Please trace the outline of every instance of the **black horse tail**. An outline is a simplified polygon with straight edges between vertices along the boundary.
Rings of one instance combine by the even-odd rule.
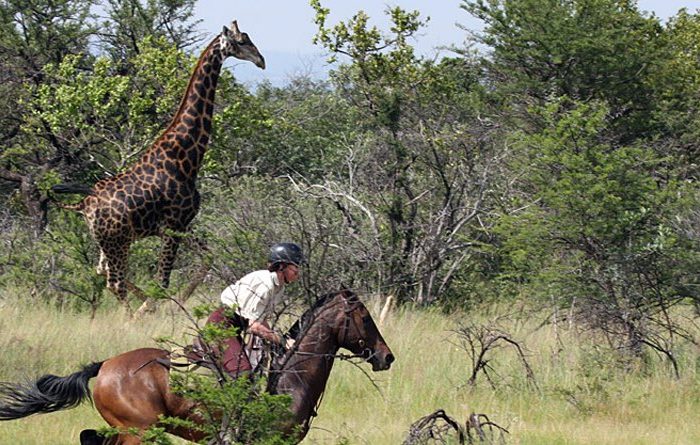
[[[65,377],[60,377],[53,375],[45,375],[33,382],[22,384],[17,384],[6,382],[0,382],[0,420],[9,420],[16,419],[39,413],[47,413],[75,407],[87,399],[92,400],[88,382],[92,378],[98,374],[103,362],[98,362],[84,366],[82,370]]]

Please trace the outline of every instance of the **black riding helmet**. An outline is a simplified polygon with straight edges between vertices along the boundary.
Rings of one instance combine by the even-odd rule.
[[[271,246],[268,259],[271,264],[282,263],[287,263],[296,265],[298,267],[306,263],[301,247],[294,243],[277,243]]]

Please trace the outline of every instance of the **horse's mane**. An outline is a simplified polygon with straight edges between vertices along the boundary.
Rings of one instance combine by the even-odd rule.
[[[287,333],[287,336],[298,341],[304,336],[313,324],[318,312],[338,295],[344,295],[346,299],[349,303],[359,302],[360,301],[354,293],[348,289],[341,289],[343,290],[331,292],[322,296],[308,309],[301,316],[290,328]],[[273,394],[276,393],[276,386],[286,362],[285,357],[289,358],[291,352],[281,349],[274,352],[278,359],[273,359],[268,380],[267,391]]]
[[[316,312],[330,301],[340,294],[345,294],[346,300],[350,303],[355,302],[359,302],[358,296],[348,289],[341,289],[343,290],[331,292],[322,296],[308,309],[302,315],[290,328],[287,334],[290,338],[297,339],[301,334],[307,330],[313,321]]]

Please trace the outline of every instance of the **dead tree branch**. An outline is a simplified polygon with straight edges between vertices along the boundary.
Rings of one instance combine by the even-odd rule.
[[[494,444],[498,443],[505,444],[505,434],[509,434],[508,430],[493,422],[484,414],[471,413],[463,427],[458,421],[447,415],[444,410],[440,409],[431,414],[421,418],[411,425],[408,436],[402,445],[427,445],[432,443],[439,444],[455,443],[455,438],[460,445],[471,444],[476,440],[480,443]]]
[[[471,324],[459,328],[455,331],[459,338],[459,346],[467,352],[471,360],[471,373],[467,383],[471,386],[475,386],[478,374],[482,372],[492,388],[497,388],[490,372],[495,373],[494,368],[489,364],[492,359],[490,357],[494,351],[504,345],[510,345],[516,352],[525,372],[528,384],[539,391],[533,370],[528,361],[523,347],[509,333],[497,326]]]

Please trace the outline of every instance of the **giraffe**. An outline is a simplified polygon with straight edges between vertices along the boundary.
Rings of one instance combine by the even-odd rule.
[[[157,278],[163,288],[167,288],[180,241],[199,209],[200,197],[196,187],[196,180],[210,136],[216,86],[224,60],[230,56],[249,61],[264,70],[265,60],[247,34],[240,31],[235,20],[229,28],[224,26],[221,34],[214,38],[203,52],[192,74],[178,109],[168,127],[136,163],[120,174],[98,181],[78,204],[61,206],[82,213],[100,250],[100,257],[97,267],[98,274],[106,274],[108,287],[127,308],[127,259],[131,243],[140,238],[157,235],[163,240],[157,272]],[[54,186],[54,192],[86,192],[78,186]]]

